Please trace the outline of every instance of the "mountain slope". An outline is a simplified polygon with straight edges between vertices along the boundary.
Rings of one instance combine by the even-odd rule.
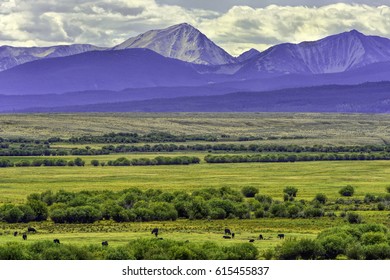
[[[243,53],[237,57],[237,61],[240,62],[242,62],[250,59],[260,54],[261,53],[257,50],[252,48],[252,49],[249,50]]]
[[[305,42],[298,44],[285,44],[277,45],[259,54],[247,62],[236,74],[242,77],[248,76],[252,77],[266,73],[281,74],[297,73],[304,74],[313,74],[336,73],[343,72],[359,68],[373,63],[390,61],[390,39],[374,36],[367,36],[355,30],[327,37],[318,41],[310,42]]]
[[[0,94],[10,95],[60,93],[87,90],[121,90],[127,88],[174,86],[188,86],[206,84],[207,80],[193,69],[192,64],[164,57],[148,49],[130,49],[117,51],[94,51],[66,57],[40,60],[21,65],[0,73]]]
[[[160,30],[152,30],[133,38],[131,38],[119,45],[113,48],[115,50],[134,48],[145,48],[150,49],[164,56],[198,64],[215,65],[234,63],[235,59],[225,51],[210,40],[198,30],[188,24],[179,24]]]
[[[104,49],[92,45],[86,44],[76,44],[74,45],[68,45],[45,47],[22,47],[0,46],[0,71],[3,71],[25,63],[46,58],[63,57],[78,54],[90,51],[98,50],[102,50]]]
[[[221,96],[199,96],[128,102],[61,107],[57,108],[33,108],[22,110],[22,112],[319,112],[390,113],[390,82],[381,82],[349,86],[328,86],[288,89],[276,91],[262,92],[247,92],[233,93]]]

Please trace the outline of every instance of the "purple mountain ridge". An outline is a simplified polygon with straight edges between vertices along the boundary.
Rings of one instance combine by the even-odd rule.
[[[243,77],[252,76],[260,76],[265,73],[284,74],[298,73],[303,74],[314,74],[337,73],[344,72],[374,63],[381,62],[390,61],[390,39],[374,36],[367,36],[355,30],[327,37],[318,41],[310,42],[305,42],[298,44],[290,44],[288,43],[274,46],[252,58],[251,60],[246,62],[236,74]]]
[[[3,71],[25,63],[46,58],[63,57],[96,50],[105,50],[102,48],[87,44],[76,44],[74,45],[68,45],[45,47],[22,47],[0,46],[0,71]]]
[[[259,103],[267,95],[268,105],[272,107],[272,100],[280,103],[280,99],[268,98],[276,90],[313,87],[320,87],[326,85],[346,85],[351,87],[339,91],[341,103],[337,102],[338,95],[334,93],[320,97],[326,104],[339,104],[337,108],[347,108],[352,104],[355,111],[389,112],[390,101],[386,101],[386,95],[390,96],[388,84],[381,92],[380,110],[374,110],[374,103],[368,102],[383,84],[382,81],[390,81],[390,39],[374,36],[367,36],[355,30],[327,37],[317,41],[294,44],[287,43],[274,46],[262,52],[252,49],[235,58],[216,45],[198,30],[187,24],[181,24],[160,30],[153,30],[132,38],[113,48],[104,49],[89,45],[56,46],[47,48],[14,48],[6,46],[0,47],[0,111],[19,110],[30,107],[51,109],[82,105],[85,110],[93,108],[92,104],[99,104],[99,111],[106,111],[100,107],[115,102],[139,101],[151,102],[155,99],[174,98],[175,106],[168,106],[163,102],[153,102],[153,106],[140,106],[136,102],[138,110],[159,110],[158,106],[164,103],[163,111],[180,108],[180,102],[200,102],[204,107],[218,111],[215,106],[207,106],[208,99],[214,102],[219,98],[221,102],[231,93],[238,93],[228,100],[235,101],[226,105],[224,110],[234,111],[234,104],[245,104],[236,100],[241,97],[246,99],[249,95],[240,95],[239,92],[267,92],[267,94],[250,95],[252,99],[259,98]],[[305,95],[298,95],[305,106],[300,106],[299,110],[314,111],[318,110],[327,111],[323,106],[310,107],[317,93],[322,95],[327,89],[313,90],[308,103],[303,102]],[[351,86],[373,81],[377,85],[360,92],[358,101],[354,100],[353,92],[345,94],[348,89],[356,89]],[[181,109],[196,110],[196,106],[183,105]],[[283,97],[289,94],[296,95],[298,91],[288,91],[278,97]],[[337,98],[332,102],[325,102],[324,98]],[[260,105],[250,109],[266,110]],[[363,101],[372,105],[368,106],[359,105]],[[110,106],[123,110],[123,106]],[[299,107],[290,106],[289,111]],[[27,100],[39,100],[32,103]],[[66,98],[73,98],[69,103]],[[208,96],[198,99],[194,97]]]

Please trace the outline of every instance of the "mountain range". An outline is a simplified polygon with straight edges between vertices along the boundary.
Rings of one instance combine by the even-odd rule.
[[[237,57],[233,57],[189,24],[180,24],[161,30],[153,30],[129,39],[114,47],[104,48],[91,45],[78,45],[25,48],[5,46],[0,47],[0,112],[37,111],[85,111],[133,111],[182,111],[186,108],[190,111],[200,108],[216,111],[236,111],[271,110],[325,111],[327,107],[314,105],[315,97],[329,105],[329,111],[390,113],[390,93],[388,85],[383,81],[390,81],[390,40],[382,37],[365,35],[355,30],[333,35],[317,41],[296,44],[286,43],[274,46],[262,52],[252,49]],[[284,99],[287,103],[295,97],[299,97],[301,107],[281,106]],[[359,95],[355,94],[356,85],[369,83]],[[251,100],[256,106],[240,106],[245,100]],[[323,98],[331,98],[333,102],[325,102]],[[335,85],[345,86],[339,91]],[[262,103],[267,104],[267,108],[258,105]],[[117,107],[116,102],[121,102],[121,106]],[[196,106],[191,106],[190,102],[195,102]],[[167,102],[171,102],[172,106],[167,106]],[[351,92],[347,94],[347,87]]]

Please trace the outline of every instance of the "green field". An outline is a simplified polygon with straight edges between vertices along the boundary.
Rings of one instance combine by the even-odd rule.
[[[153,238],[149,230],[158,226],[164,239],[200,243],[211,241],[225,245],[244,243],[262,233],[267,239],[253,243],[261,253],[284,242],[276,238],[278,233],[283,232],[289,239],[316,238],[317,234],[328,228],[349,224],[340,214],[344,211],[358,210],[365,223],[379,223],[390,227],[390,208],[388,203],[383,211],[377,211],[374,204],[363,206],[358,205],[368,193],[377,196],[384,196],[390,183],[390,161],[328,161],[269,163],[240,163],[208,164],[203,159],[208,152],[176,152],[172,153],[140,153],[85,156],[62,156],[48,157],[70,160],[80,157],[87,163],[85,167],[22,167],[0,168],[0,205],[25,203],[28,195],[51,190],[55,192],[61,190],[76,192],[87,190],[107,190],[118,191],[134,187],[144,191],[150,189],[159,189],[165,192],[184,191],[191,193],[199,189],[227,187],[239,191],[246,186],[256,186],[261,194],[269,195],[275,200],[283,201],[283,190],[287,185],[298,188],[297,200],[304,200],[310,203],[318,192],[325,194],[329,200],[327,207],[336,215],[317,218],[269,218],[252,219],[198,220],[180,219],[176,221],[154,222],[132,222],[118,223],[111,221],[99,221],[92,224],[55,224],[51,221],[9,224],[0,222],[0,245],[10,242],[26,243],[59,238],[63,244],[96,245],[107,239],[112,247],[119,246],[140,238]],[[36,115],[0,115],[0,138],[24,137],[42,140],[53,136],[67,138],[74,136],[93,135],[97,136],[111,132],[127,132],[148,133],[158,131],[190,135],[210,135],[253,136],[265,139],[245,142],[225,141],[230,143],[247,145],[251,144],[314,145],[388,145],[390,141],[390,115],[290,114],[74,114]],[[195,156],[201,159],[201,164],[185,165],[136,166],[91,166],[90,162],[94,159],[105,162],[124,156],[128,158],[153,158],[160,156]],[[345,185],[354,185],[355,191],[351,204],[337,207],[335,201],[341,197],[338,191]],[[89,143],[83,144],[55,143],[50,147],[68,149],[88,146],[98,149],[105,144]],[[14,231],[25,232],[28,226],[34,226],[39,233],[30,235],[27,241],[13,235]],[[222,240],[223,230],[226,226],[236,233],[235,240]],[[0,159],[9,159],[13,163],[26,159],[30,161],[37,157],[8,156]],[[208,142],[188,141],[184,145]]]
[[[352,185],[356,187],[356,197],[363,198],[366,193],[381,194],[390,183],[390,161],[344,161],[342,162],[306,162],[284,163],[246,163],[224,164],[210,164],[202,163],[198,165],[180,166],[164,166],[94,167],[90,166],[80,167],[30,167],[6,168],[1,170],[0,184],[1,196],[0,203],[19,203],[24,201],[28,194],[50,190],[56,191],[63,189],[68,191],[95,190],[118,190],[126,188],[135,187],[142,189],[156,188],[168,191],[182,190],[191,191],[202,188],[228,186],[239,190],[242,186],[255,186],[259,188],[261,193],[270,195],[276,199],[282,199],[282,189],[287,186],[294,186],[299,189],[298,198],[303,199],[312,199],[318,193],[324,193],[330,198],[334,199],[339,196],[338,191],[341,186]],[[105,159],[112,158],[112,156],[101,156]],[[99,158],[97,155],[92,158]]]

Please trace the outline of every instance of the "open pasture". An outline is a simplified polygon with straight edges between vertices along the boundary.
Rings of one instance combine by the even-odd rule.
[[[390,183],[390,163],[386,161],[327,161],[325,162],[266,163],[202,164],[183,166],[131,166],[125,167],[113,166],[95,167],[91,166],[79,167],[29,167],[7,168],[1,169],[0,186],[1,195],[0,203],[22,203],[29,194],[48,190],[57,191],[62,189],[69,191],[96,190],[119,190],[133,187],[137,187],[144,190],[154,188],[169,191],[185,190],[190,192],[201,188],[228,186],[239,190],[244,186],[254,186],[260,188],[260,193],[269,195],[276,199],[282,200],[284,187],[291,186],[298,188],[298,199],[306,199],[311,200],[318,193],[325,193],[331,200],[341,196],[337,193],[341,186],[352,185],[356,188],[355,197],[363,198],[366,193],[371,193],[377,195],[385,193],[385,189]]]

